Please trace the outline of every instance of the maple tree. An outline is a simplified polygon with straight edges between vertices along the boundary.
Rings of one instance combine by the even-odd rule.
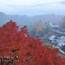
[[[59,50],[57,48],[53,48],[47,45],[42,46],[42,41],[37,37],[33,38],[35,37],[30,36],[27,30],[27,28],[25,25],[23,28],[19,29],[19,28],[16,24],[16,23],[11,20],[5,24],[4,25],[0,27],[0,65],[65,65],[65,57],[64,56],[60,56],[58,52]]]
[[[40,36],[40,34],[42,34],[44,32],[45,26],[44,23],[41,20],[34,23],[32,26],[31,32],[32,34],[34,33],[35,34],[35,36]],[[32,32],[33,32],[33,33]]]

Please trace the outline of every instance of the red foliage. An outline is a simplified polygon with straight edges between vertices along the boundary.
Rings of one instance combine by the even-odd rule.
[[[38,38],[34,38],[29,35],[27,29],[27,27],[25,26],[19,30],[17,29],[19,29],[15,22],[11,22],[13,21],[11,19],[10,22],[7,23],[1,27],[0,28],[0,58],[7,57],[9,57],[9,59],[13,59],[13,57],[15,57],[15,60],[17,60],[13,62],[13,64],[18,65],[65,65],[65,57],[59,55],[58,53],[58,49],[54,48],[50,48],[49,46],[43,46],[42,48],[42,43],[40,39]],[[15,56],[19,57],[17,59]]]

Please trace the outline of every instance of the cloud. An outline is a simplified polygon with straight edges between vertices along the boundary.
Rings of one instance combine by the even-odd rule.
[[[42,4],[51,3],[55,2],[53,3],[58,2],[60,2],[60,0],[0,0],[0,5],[18,5],[22,6],[33,5]]]
[[[22,14],[25,15],[26,13],[27,15],[44,14],[46,13],[47,14],[47,13],[58,13],[58,14],[64,14],[65,11],[65,6],[64,5],[60,5],[65,2],[65,1],[62,0],[62,1],[61,0],[2,0],[2,2],[0,1],[1,4],[0,5],[2,5],[2,6],[0,6],[0,11],[7,13],[7,14],[20,14],[20,15]],[[4,2],[4,1],[8,1],[8,2]],[[2,2],[3,2],[3,3]]]
[[[60,4],[65,5],[65,1],[61,1],[63,2],[60,2]]]

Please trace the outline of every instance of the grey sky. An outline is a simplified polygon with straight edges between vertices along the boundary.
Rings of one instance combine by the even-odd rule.
[[[64,4],[65,0],[0,0],[0,11],[5,13],[8,14],[13,14],[26,15],[32,15],[45,14],[52,14],[53,13],[58,14],[62,14],[63,15],[65,11],[65,5]]]

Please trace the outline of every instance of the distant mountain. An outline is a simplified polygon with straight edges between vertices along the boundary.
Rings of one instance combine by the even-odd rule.
[[[18,24],[19,26],[28,25],[29,21],[30,23],[30,18],[28,16],[24,15],[25,16],[14,15],[10,15],[2,14],[0,11],[0,25],[2,25],[9,21],[10,20],[12,20]]]
[[[44,22],[51,22],[55,23],[56,21],[56,23],[60,22],[63,18],[65,16],[59,15],[52,14],[49,14],[45,15],[38,15],[31,17],[33,21],[39,21],[40,20]]]
[[[21,15],[8,15],[1,12],[0,13],[0,25],[2,25],[10,20],[13,20],[14,21],[21,27],[25,25],[29,25],[27,26],[34,24],[36,22],[42,20],[40,21],[46,22],[50,22],[48,21],[53,22],[57,22],[61,21],[64,16],[60,15],[49,14],[45,15],[39,15],[33,16]]]

